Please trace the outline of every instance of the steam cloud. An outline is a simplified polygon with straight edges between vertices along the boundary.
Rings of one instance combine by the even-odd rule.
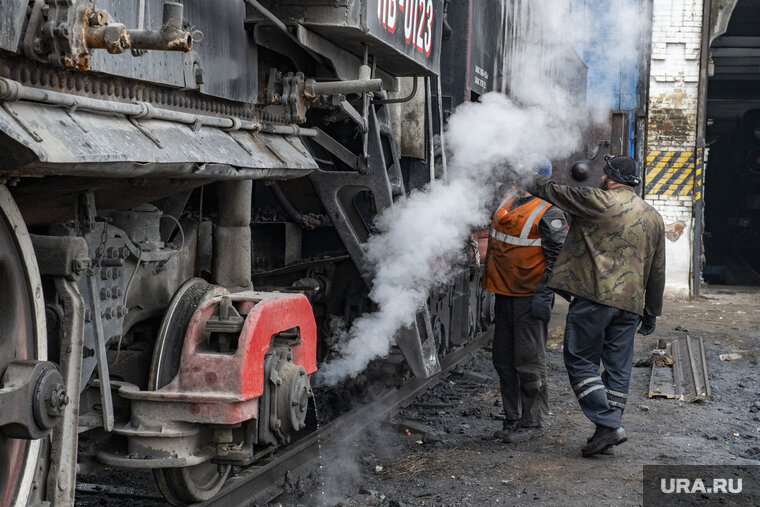
[[[510,88],[512,98],[494,92],[483,95],[479,102],[463,103],[450,118],[445,136],[449,160],[449,182],[436,180],[383,212],[376,220],[378,232],[367,241],[367,260],[374,273],[373,287],[369,295],[377,305],[377,311],[357,317],[350,329],[337,339],[340,349],[336,358],[321,366],[317,378],[318,384],[331,385],[346,377],[355,377],[374,359],[388,354],[398,330],[413,323],[417,310],[425,304],[431,289],[451,280],[456,273],[452,266],[460,256],[472,229],[486,225],[492,212],[491,206],[499,181],[505,182],[505,166],[523,167],[521,176],[527,177],[538,157],[555,160],[567,157],[580,148],[582,131],[596,121],[608,118],[607,112],[595,114],[569,93],[564,79],[556,79],[566,60],[570,41],[546,38],[563,31],[551,29],[543,32],[542,39],[535,39],[519,48],[507,48],[506,41],[498,45],[512,77],[509,82],[495,83],[496,89]],[[548,26],[560,27],[562,16],[567,15],[567,2],[556,1],[549,3],[543,15],[553,18],[545,20]],[[630,48],[630,41],[621,41],[622,52]],[[613,58],[616,54],[608,47],[606,57]],[[508,8],[506,0],[503,4],[505,17]]]

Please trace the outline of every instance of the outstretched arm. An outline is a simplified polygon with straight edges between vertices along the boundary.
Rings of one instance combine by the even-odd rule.
[[[603,213],[607,207],[604,190],[587,187],[571,187],[558,184],[544,177],[536,175],[534,181],[526,186],[526,191],[559,207],[573,216],[585,218],[593,218]]]

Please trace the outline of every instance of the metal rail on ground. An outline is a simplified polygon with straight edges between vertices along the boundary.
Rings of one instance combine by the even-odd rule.
[[[296,475],[314,466],[319,457],[320,446],[328,455],[331,447],[345,442],[398,407],[411,402],[421,393],[438,383],[446,373],[468,358],[491,338],[493,333],[492,329],[480,335],[464,346],[443,358],[440,372],[428,378],[411,380],[400,388],[385,395],[377,401],[353,410],[323,426],[319,430],[290,445],[287,449],[260,463],[244,470],[238,475],[230,479],[216,497],[209,501],[195,505],[209,507],[227,507],[245,505],[266,504],[282,493],[286,474],[290,473]]]
[[[712,398],[705,354],[703,337],[699,337],[698,343],[694,343],[690,336],[686,335],[685,339],[674,340],[659,348],[662,358],[672,357],[671,365],[660,363],[656,360],[652,361],[649,388],[649,398],[661,397],[691,402]]]

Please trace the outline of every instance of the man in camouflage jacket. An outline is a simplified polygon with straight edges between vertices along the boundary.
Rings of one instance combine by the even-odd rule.
[[[564,358],[571,384],[584,413],[598,428],[581,452],[585,456],[602,453],[612,446],[628,440],[620,420],[626,403],[633,358],[633,338],[640,322],[639,333],[647,335],[654,331],[656,316],[661,315],[665,276],[664,221],[655,209],[635,194],[634,188],[640,181],[636,174],[635,162],[628,156],[607,157],[600,188],[561,186],[539,175],[527,189],[530,193],[566,211],[573,218],[564,247],[556,261],[548,286],[560,294],[573,297],[566,323],[564,342]],[[599,376],[600,359],[605,372]]]

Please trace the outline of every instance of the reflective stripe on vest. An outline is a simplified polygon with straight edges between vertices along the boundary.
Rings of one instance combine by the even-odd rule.
[[[528,238],[529,233],[535,222],[537,217],[544,209],[550,205],[548,202],[543,202],[543,204],[535,208],[526,221],[524,226],[521,232],[520,238]]]
[[[489,236],[497,240],[508,244],[520,246],[541,246],[541,238],[537,238],[533,239],[517,237],[508,235],[495,230],[496,229],[491,228],[489,232]]]
[[[512,236],[498,231],[493,228],[491,228],[489,233],[490,237],[502,242],[513,245],[522,246],[541,246],[541,238],[528,238],[530,232],[537,218],[545,208],[549,206],[549,202],[543,202],[543,204],[535,208],[526,220],[519,237]]]

